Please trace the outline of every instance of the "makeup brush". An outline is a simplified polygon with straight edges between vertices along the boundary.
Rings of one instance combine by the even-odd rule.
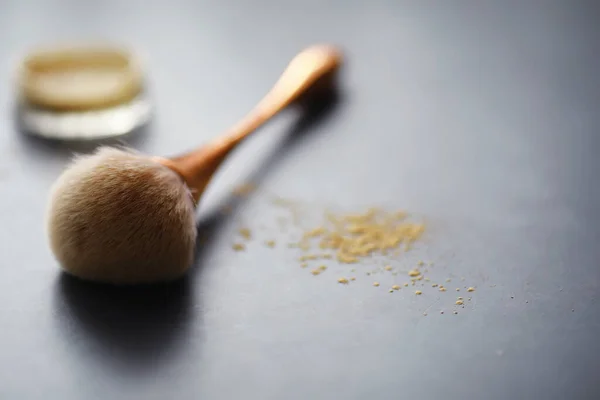
[[[214,174],[229,153],[246,137],[290,104],[319,88],[337,71],[342,61],[342,54],[338,49],[327,45],[316,45],[306,49],[293,58],[275,85],[250,113],[228,131],[197,150],[170,159],[144,155],[130,149],[100,147],[92,155],[78,156],[56,181],[51,190],[47,216],[47,230],[51,249],[64,271],[86,280],[116,284],[139,284],[173,280],[183,275],[193,263],[197,233],[195,213],[199,199]]]

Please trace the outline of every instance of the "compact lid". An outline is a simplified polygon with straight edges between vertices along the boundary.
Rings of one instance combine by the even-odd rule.
[[[24,101],[35,107],[58,111],[78,111],[102,109],[117,106],[129,102],[139,95],[142,90],[142,76],[140,68],[129,52],[120,49],[105,47],[71,47],[40,50],[35,51],[27,55],[21,64],[19,72],[19,88]]]

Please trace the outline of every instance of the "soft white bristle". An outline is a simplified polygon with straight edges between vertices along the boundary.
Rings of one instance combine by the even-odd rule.
[[[175,279],[183,274],[192,264],[197,233],[193,200],[187,187],[175,172],[145,156],[130,151],[101,146],[94,154],[76,158],[70,167],[66,169],[53,186],[49,205],[47,226],[51,249],[65,271],[83,279],[118,284],[151,283]]]

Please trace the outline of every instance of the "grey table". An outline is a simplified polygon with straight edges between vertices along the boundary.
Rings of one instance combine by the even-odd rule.
[[[600,397],[600,306],[597,301],[600,277],[598,156],[600,113],[598,7],[590,1],[364,1],[238,1],[159,2],[125,1],[5,1],[0,2],[0,195],[2,265],[0,269],[0,399],[399,399],[591,399]],[[230,158],[209,189],[198,215],[200,228],[211,236],[200,248],[195,268],[183,281],[164,287],[123,291],[83,283],[61,275],[45,241],[44,214],[48,189],[75,151],[90,150],[30,139],[15,130],[12,118],[12,76],[17,59],[32,46],[76,38],[114,40],[138,49],[146,62],[150,87],[157,106],[154,120],[146,130],[128,139],[128,144],[149,154],[172,155],[200,144],[230,126],[260,98],[294,54],[308,44],[325,41],[342,45],[347,56],[339,98],[317,116],[291,109],[256,134]],[[431,277],[463,277],[477,288],[470,303],[455,316],[450,305],[457,294],[426,290],[418,297],[408,289],[387,293],[394,276],[381,274],[379,289],[361,269],[350,286],[334,281],[350,267],[334,265],[318,278],[299,267],[290,249],[261,247],[259,238],[244,252],[232,252],[231,244],[241,223],[275,230],[273,206],[265,193],[273,193],[319,206],[327,204],[354,211],[374,204],[409,210],[429,219],[427,243],[412,256],[436,261]],[[229,216],[214,214],[235,185],[251,179],[260,190],[235,204]],[[402,269],[415,260],[397,262]]]

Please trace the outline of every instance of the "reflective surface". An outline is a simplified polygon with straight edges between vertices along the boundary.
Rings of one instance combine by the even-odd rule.
[[[2,264],[0,271],[0,398],[38,399],[238,399],[418,398],[422,399],[597,398],[600,345],[598,210],[600,191],[597,181],[600,116],[598,9],[593,2],[566,2],[382,1],[364,2],[240,2],[235,5],[217,1],[143,2],[3,2],[0,17],[1,76],[0,197]],[[43,223],[47,190],[75,151],[92,151],[90,146],[48,142],[20,134],[14,126],[10,77],[17,57],[31,45],[56,39],[100,36],[128,42],[143,53],[157,106],[152,125],[126,139],[128,144],[150,154],[171,156],[204,142],[236,121],[264,94],[296,51],[314,42],[330,41],[344,46],[348,57],[338,101],[316,114],[290,110],[256,134],[230,158],[207,192],[198,217],[204,239],[192,274],[173,286],[124,291],[84,284],[60,274],[46,243]],[[405,209],[429,220],[427,242],[393,265],[400,271],[422,259],[434,261],[430,278],[478,287],[467,307],[452,315],[456,292],[441,293],[426,287],[420,297],[407,290],[387,293],[395,275],[379,274],[380,288],[357,266],[357,280],[348,286],[336,284],[337,277],[350,274],[349,267],[331,264],[326,272],[316,277],[298,266],[297,253],[285,246],[294,230],[282,233],[272,195],[301,200],[316,216],[327,206],[352,211],[376,205]],[[249,226],[256,235],[245,252],[232,251],[240,226]],[[231,189],[247,180],[259,185],[258,191],[244,198],[230,198]],[[279,244],[272,250],[261,243],[274,237]],[[232,210],[225,215],[214,212],[225,202]]]
[[[31,107],[24,102],[18,107],[17,114],[18,122],[23,132],[53,140],[98,140],[117,137],[128,134],[145,125],[151,117],[151,108],[150,101],[145,95],[139,97],[128,103],[118,106],[100,110],[72,112],[58,112]]]

